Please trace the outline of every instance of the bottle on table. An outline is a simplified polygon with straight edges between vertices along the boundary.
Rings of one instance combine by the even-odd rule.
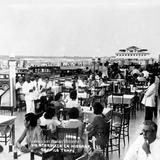
[[[14,160],[18,160],[18,155],[17,150],[18,152],[17,146],[15,144],[13,154],[13,158]]]
[[[10,138],[9,145],[9,152],[12,152],[13,148],[12,144],[12,140]]]

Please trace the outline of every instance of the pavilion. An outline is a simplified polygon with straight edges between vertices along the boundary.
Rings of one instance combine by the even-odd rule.
[[[141,49],[135,46],[130,46],[132,47],[129,47],[125,49],[121,49],[116,53],[114,54],[116,55],[115,59],[117,59],[121,61],[124,61],[125,64],[136,63],[143,65],[147,65],[148,64],[153,63],[153,58],[151,57],[151,53],[148,53],[150,52],[146,49]]]

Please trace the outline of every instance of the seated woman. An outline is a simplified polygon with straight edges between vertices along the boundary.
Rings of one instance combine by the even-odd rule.
[[[62,98],[63,96],[61,92],[57,93],[55,96],[55,100],[52,102],[50,103],[54,104],[54,106],[56,114],[57,114],[60,109],[65,107],[66,105],[63,99]]]
[[[107,139],[109,132],[109,127],[106,122],[108,121],[104,115],[102,114],[103,110],[103,106],[99,102],[95,102],[93,105],[94,114],[96,115],[91,123],[87,126],[87,130],[89,131],[89,137],[90,139],[93,135],[96,139],[96,144],[101,146],[101,148],[104,148],[108,140],[108,137]],[[108,127],[108,132],[107,130]]]
[[[24,122],[25,128],[22,134],[18,140],[17,139],[16,145],[18,149],[21,149],[19,150],[26,153],[29,152],[32,148],[32,143],[37,143],[39,142],[40,144],[42,139],[41,132],[42,134],[41,129],[38,125],[37,127],[37,116],[33,113],[29,113],[25,115],[25,119]],[[26,139],[26,144],[25,146],[21,145],[21,144],[24,139],[25,137]]]
[[[69,98],[67,100],[66,104],[66,108],[72,108],[73,107],[80,108],[80,104],[78,102],[77,95],[77,91],[76,90],[72,90],[70,93]]]
[[[40,126],[47,126],[47,129],[49,129],[53,132],[57,131],[56,130],[56,126],[62,125],[61,124],[61,123],[57,118],[56,114],[55,113],[55,109],[51,107],[53,106],[51,105],[50,105],[46,112],[41,116],[43,117],[40,117]]]
[[[73,108],[74,107],[78,109],[79,111],[79,115],[80,119],[82,116],[82,112],[80,104],[78,101],[77,95],[77,91],[76,90],[72,90],[70,93],[69,97],[71,97],[67,100],[66,104],[66,108]]]

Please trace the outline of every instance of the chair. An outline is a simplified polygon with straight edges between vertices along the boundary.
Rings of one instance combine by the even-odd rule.
[[[123,93],[112,93],[112,102],[113,110],[116,111],[121,112],[122,114],[124,106],[123,101],[124,101],[124,97]]]
[[[11,132],[13,125],[10,125],[13,123],[8,123],[6,124],[7,123],[3,124],[0,125],[1,129],[0,138],[0,142],[5,142],[5,145],[7,145],[7,142],[10,140],[11,136]],[[0,115],[5,115],[12,116],[13,114],[13,110],[14,110],[13,106],[0,106]]]
[[[89,155],[86,153],[76,159],[77,160],[88,160]]]
[[[114,111],[113,110],[112,116],[110,130],[109,141],[108,148],[108,152],[118,151],[119,155],[120,158],[120,143],[121,135],[122,121],[122,117],[123,119],[122,113],[121,113]]]
[[[45,160],[49,158],[50,160],[50,158],[54,159],[56,155],[57,153],[58,155],[58,152],[56,153],[51,150],[50,152],[50,150],[45,152],[44,153],[41,149],[45,147],[47,150],[47,145],[45,144],[52,144],[52,141],[53,137],[52,133],[50,129],[47,129],[47,126],[40,126],[42,130],[42,142],[44,142],[40,144],[44,147],[41,148],[41,147],[34,148],[31,152],[31,160],[34,160],[34,155],[36,155],[43,158],[41,159],[44,160]]]
[[[139,101],[139,95],[138,97],[136,92],[135,91],[135,95],[131,102],[130,107],[131,105],[131,111],[132,117],[136,118],[136,111]]]
[[[78,97],[78,102],[79,102],[81,106],[90,106],[90,97],[88,98],[82,97]]]
[[[56,127],[57,139],[58,140],[60,141],[61,139],[63,142],[63,144],[61,148],[59,148],[61,152],[61,153],[64,157],[70,155],[73,160],[77,158],[77,157],[81,157],[79,156],[83,154],[76,151],[78,151],[77,149],[79,148],[74,148],[69,144],[78,144],[78,128],[66,128]],[[66,148],[66,146],[69,146],[69,148]],[[83,150],[82,151],[83,153]]]
[[[103,150],[103,155],[107,158],[105,159],[109,160],[109,156],[108,152],[109,142],[110,128],[110,126],[111,120],[107,121],[109,122],[105,122],[107,123],[106,128],[107,133],[108,133],[106,137],[107,138],[106,147],[105,145],[105,150]]]
[[[131,90],[130,86],[128,87],[129,86],[124,86],[122,87],[121,88],[121,92],[125,94],[131,94]]]
[[[47,141],[48,139],[48,141],[52,139],[52,133],[50,129],[47,129],[47,126],[40,126],[42,130],[42,132],[43,140]]]
[[[70,109],[71,108],[62,108],[64,109],[60,109],[57,114],[58,120],[61,120],[59,121],[64,120],[70,119],[69,118],[69,117],[68,113]]]
[[[77,136],[76,137],[75,139],[78,140],[78,128],[66,128],[56,127],[57,139],[66,139],[66,136],[68,140],[68,136],[70,141],[73,137]]]
[[[102,138],[102,140],[95,141],[95,145],[94,142],[93,137],[91,142],[90,140],[91,144],[90,142],[92,150],[93,151],[97,149],[101,151],[104,157],[106,157],[107,160],[109,160],[108,149],[109,144],[108,146],[109,140],[110,130],[110,126],[111,120],[108,120],[108,117],[104,117],[106,123],[106,127],[105,130],[106,128],[106,133],[105,135],[101,135],[101,133],[97,133],[98,135],[103,137],[105,138]],[[102,141],[103,140],[103,143]]]
[[[125,137],[128,137],[128,143],[129,141],[129,129],[130,115],[130,111],[131,107],[129,106],[130,107],[125,107],[124,110],[122,122],[122,132],[121,132],[124,144],[125,147]]]

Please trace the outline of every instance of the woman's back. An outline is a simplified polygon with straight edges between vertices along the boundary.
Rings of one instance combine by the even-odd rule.
[[[42,139],[42,131],[40,127],[38,126],[36,126],[36,127],[32,129],[28,129],[26,132],[26,143],[28,144],[28,148],[30,148],[31,144],[31,143],[35,143],[39,142],[40,143]]]
[[[103,115],[96,115],[96,116],[91,124],[92,125],[92,129],[89,132],[89,137],[95,136],[94,137],[96,138],[96,142],[97,144],[103,146],[101,147],[105,146],[108,141],[109,131],[109,127],[108,125],[110,124],[106,123],[105,118]]]

